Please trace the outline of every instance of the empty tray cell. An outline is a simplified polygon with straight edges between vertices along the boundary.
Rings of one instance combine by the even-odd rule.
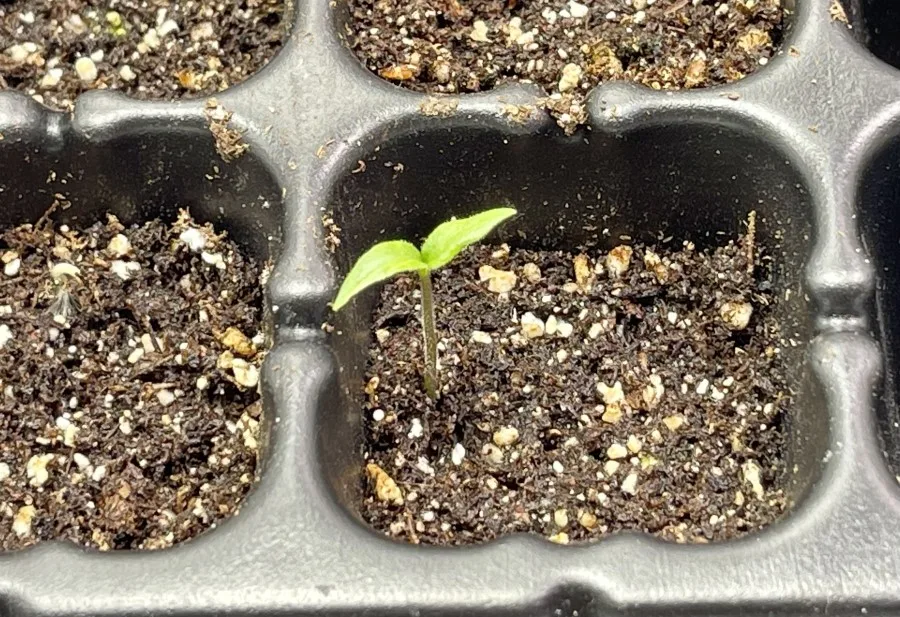
[[[147,3],[134,0],[112,3],[105,0],[78,0],[62,3],[52,0],[11,0],[0,4],[0,87],[20,90],[55,109],[72,109],[77,94],[90,89],[118,89],[138,98],[163,99],[210,95],[243,81],[264,66],[280,49],[289,29],[288,3],[283,0],[241,1],[224,10],[221,3],[212,1]]]
[[[895,135],[876,154],[871,160],[860,184],[861,195],[860,224],[867,253],[874,262],[876,278],[876,318],[885,360],[883,391],[879,401],[878,409],[881,432],[886,453],[896,473],[900,473],[900,410],[898,404],[898,360],[895,342],[900,334],[900,320],[898,316],[898,300],[896,291],[900,282],[900,272],[897,265],[900,231],[900,224],[895,209],[900,200],[900,181],[897,176],[897,171],[900,166],[900,141]]]
[[[802,177],[783,152],[734,125],[693,122],[611,135],[594,134],[588,141],[539,136],[519,137],[478,129],[398,134],[365,160],[365,172],[348,173],[333,193],[333,220],[341,230],[334,258],[342,276],[361,253],[379,240],[406,238],[417,244],[441,221],[502,205],[519,210],[485,245],[471,247],[433,276],[442,392],[436,403],[425,395],[419,306],[422,298],[414,273],[365,292],[333,318],[331,342],[342,368],[343,399],[322,406],[322,455],[339,499],[379,531],[398,540],[435,544],[472,544],[515,532],[535,533],[561,543],[595,540],[621,530],[645,531],[679,543],[730,539],[762,528],[781,517],[816,476],[827,435],[825,408],[806,379],[803,358],[811,316],[800,283],[810,244],[810,205]],[[364,452],[350,484],[334,452],[354,450]]]
[[[251,153],[227,165],[220,160],[207,130],[160,130],[150,126],[121,131],[108,141],[87,143],[67,129],[62,148],[11,137],[0,143],[0,261],[0,542],[5,550],[17,549],[43,540],[64,539],[101,550],[162,548],[192,538],[236,513],[259,474],[264,412],[258,391],[261,359],[272,342],[263,284],[280,241],[281,189]]]
[[[768,62],[781,43],[788,12],[779,0],[764,0],[735,7],[712,2],[589,0],[525,0],[514,2],[495,0],[480,3],[389,0],[347,0],[350,17],[346,27],[350,47],[365,66],[388,81],[419,91],[453,94],[488,90],[498,84],[516,80],[539,84],[550,96],[546,104],[568,132],[585,121],[584,98],[597,83],[612,80],[630,80],[655,89],[671,90],[709,86],[740,80]]]

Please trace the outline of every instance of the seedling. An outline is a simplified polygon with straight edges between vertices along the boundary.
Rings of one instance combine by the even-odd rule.
[[[466,247],[482,239],[499,224],[517,213],[514,208],[496,208],[463,219],[452,219],[437,226],[425,240],[420,249],[408,241],[396,240],[381,242],[373,246],[360,257],[347,275],[332,305],[333,310],[338,311],[351,299],[369,286],[405,272],[418,272],[421,290],[422,322],[424,336],[425,366],[424,382],[427,394],[433,401],[438,398],[440,387],[437,365],[437,335],[435,323],[431,272],[445,266]]]

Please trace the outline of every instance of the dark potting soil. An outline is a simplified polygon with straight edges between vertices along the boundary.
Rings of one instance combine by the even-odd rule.
[[[107,88],[121,90],[138,98],[165,99],[212,94],[243,81],[262,67],[279,51],[286,35],[286,0],[0,0],[0,87],[24,91],[53,108],[71,110],[77,95],[87,90]]]
[[[663,244],[651,250],[640,245],[587,255],[484,247],[470,249],[434,278],[444,394],[433,404],[424,394],[418,286],[414,278],[401,277],[384,288],[377,311],[366,384],[366,449],[368,485],[361,508],[364,518],[382,533],[415,543],[460,544],[480,542],[515,532],[534,532],[560,543],[589,540],[622,530],[640,530],[679,542],[702,542],[732,538],[759,529],[779,517],[785,508],[784,415],[792,402],[782,350],[789,344],[775,314],[780,298],[767,284],[767,261],[754,254],[752,275],[748,267],[752,240],[746,239],[709,251]]]
[[[255,479],[261,404],[256,385],[266,344],[261,331],[263,266],[244,256],[230,240],[182,215],[172,226],[155,221],[127,229],[113,217],[82,232],[43,223],[22,226],[0,235],[0,396],[0,540],[5,551],[48,539],[66,539],[100,549],[162,548],[198,535],[234,513]]]
[[[628,80],[665,90],[710,86],[740,80],[770,60],[782,38],[784,13],[780,0],[349,0],[352,16],[348,26],[348,38],[355,53],[369,69],[399,85],[431,93],[479,92],[511,80],[537,83],[551,96],[545,103],[568,133],[585,121],[585,96],[598,83],[611,80]]]

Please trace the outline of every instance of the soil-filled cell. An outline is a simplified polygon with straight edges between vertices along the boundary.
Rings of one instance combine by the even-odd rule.
[[[62,2],[55,0],[15,0],[0,3],[0,89],[18,89],[55,109],[70,110],[78,93],[95,89],[117,89],[141,99],[170,99],[213,94],[245,80],[261,68],[280,50],[289,27],[286,3],[282,0],[242,1],[223,4],[207,0],[194,2],[159,2],[78,0]]]
[[[265,440],[263,403],[259,394],[260,367],[272,340],[263,288],[279,238],[280,203],[276,184],[249,155],[228,166],[220,160],[209,138],[198,133],[164,134],[150,131],[86,147],[74,140],[56,157],[22,141],[0,149],[0,166],[13,172],[0,181],[0,349],[0,518],[2,548],[9,551],[45,540],[63,539],[99,550],[164,548],[194,537],[236,514],[260,473]],[[108,147],[117,153],[115,159],[97,155]]]
[[[442,391],[436,402],[424,394],[418,279],[404,276],[369,292],[334,317],[331,342],[342,366],[343,400],[330,403],[354,410],[346,427],[333,414],[321,437],[328,444],[355,439],[361,441],[357,487],[346,487],[346,474],[331,477],[340,500],[379,531],[395,539],[434,544],[473,544],[516,532],[535,533],[562,543],[594,540],[622,530],[645,531],[679,543],[726,540],[759,530],[783,516],[817,472],[826,434],[822,408],[807,380],[803,359],[810,315],[800,282],[809,246],[809,202],[801,178],[781,153],[734,127],[693,124],[645,129],[617,137],[596,135],[588,142],[497,135],[487,130],[461,137],[444,131],[395,138],[367,160],[366,174],[349,174],[334,192],[332,220],[341,230],[334,251],[340,273],[374,241],[403,237],[417,243],[440,221],[498,205],[515,207],[520,213],[501,227],[490,245],[473,247],[433,275]]]
[[[739,80],[768,63],[782,40],[789,11],[777,0],[732,4],[709,1],[691,2],[676,0],[622,2],[618,0],[494,0],[480,3],[382,0],[349,0],[348,43],[366,67],[388,81],[419,91],[454,94],[483,91],[510,81],[536,83],[550,95],[545,104],[568,132],[585,121],[585,95],[599,83],[612,80],[631,80],[657,90],[705,87]]]

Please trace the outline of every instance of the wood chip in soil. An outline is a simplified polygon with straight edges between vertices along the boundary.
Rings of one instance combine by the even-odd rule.
[[[414,277],[401,277],[385,286],[374,315],[375,339],[371,347],[365,388],[366,488],[360,508],[365,520],[388,536],[416,543],[451,545],[477,543],[515,532],[535,533],[560,543],[589,541],[623,530],[643,531],[675,542],[705,542],[734,538],[762,528],[780,517],[785,507],[785,416],[793,400],[782,350],[789,344],[776,316],[780,298],[771,288],[770,262],[745,239],[703,252],[692,246],[618,247],[606,253],[573,254],[480,246],[469,250],[434,277],[444,393],[435,404],[423,392],[419,294]]]
[[[0,235],[0,446],[0,539],[4,550],[20,548],[41,540],[64,539],[100,549],[156,549],[197,536],[235,513],[256,478],[261,403],[257,390],[260,366],[267,346],[262,330],[262,277],[267,267],[243,255],[233,241],[183,214],[170,226],[157,221],[126,228],[114,216],[81,232],[45,224],[20,226]]]
[[[0,89],[18,89],[55,109],[72,110],[76,96],[86,90],[115,89],[141,99],[173,99],[188,96],[210,95],[243,81],[261,68],[280,50],[287,31],[285,0],[240,0],[224,3],[218,0],[189,0],[0,0]]]
[[[483,91],[512,80],[540,84],[550,97],[544,103],[569,134],[586,121],[585,100],[589,90],[604,81],[629,80],[660,90],[703,87],[733,82],[754,72],[774,55],[783,37],[785,12],[779,0],[628,0],[482,0],[474,3],[461,0],[348,0],[352,17],[346,29],[352,49],[369,70],[404,87],[431,93],[459,93]]]

